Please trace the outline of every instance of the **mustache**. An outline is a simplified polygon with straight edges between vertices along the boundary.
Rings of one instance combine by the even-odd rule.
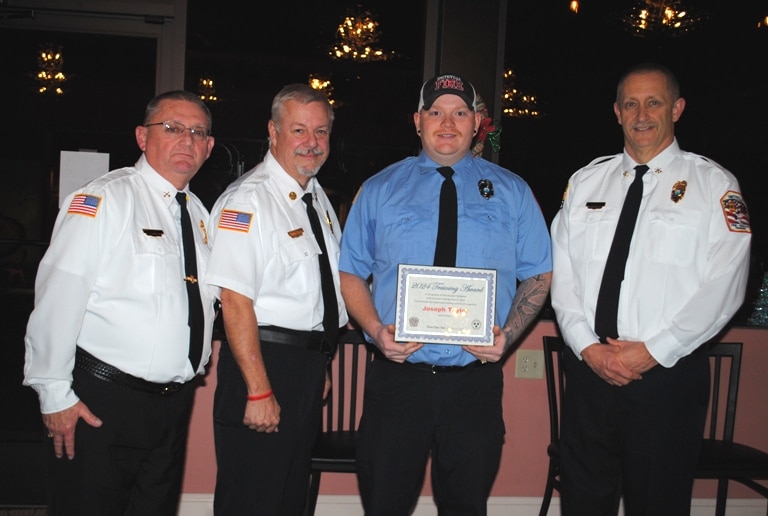
[[[302,149],[296,149],[295,154],[303,156],[313,155],[314,156],[320,156],[324,154],[324,150],[318,147],[312,147],[314,148]]]

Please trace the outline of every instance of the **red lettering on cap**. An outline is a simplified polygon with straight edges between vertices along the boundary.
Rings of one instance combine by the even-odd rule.
[[[438,78],[435,86],[435,90],[446,89],[451,89],[459,91],[464,91],[464,87],[462,81],[453,77],[448,78]]]

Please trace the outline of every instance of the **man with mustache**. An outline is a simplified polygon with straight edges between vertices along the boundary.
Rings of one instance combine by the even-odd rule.
[[[347,323],[347,315],[338,287],[338,265],[340,226],[330,202],[315,177],[327,158],[334,111],[324,95],[303,83],[287,85],[273,98],[271,119],[268,124],[270,148],[262,162],[228,187],[212,208],[212,254],[206,283],[219,288],[226,339],[220,350],[214,406],[214,433],[218,470],[214,501],[215,515],[301,515],[309,479],[310,455],[322,417],[322,403],[330,387],[326,368],[333,353],[339,328]],[[323,295],[321,267],[326,254],[332,278]],[[335,295],[326,314],[324,298]],[[313,230],[312,213],[319,215]]]

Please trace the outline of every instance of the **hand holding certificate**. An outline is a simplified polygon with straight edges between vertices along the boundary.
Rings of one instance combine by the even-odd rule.
[[[398,265],[395,341],[466,345],[493,345],[493,327],[496,289],[496,271],[489,269],[453,268],[402,265]]]

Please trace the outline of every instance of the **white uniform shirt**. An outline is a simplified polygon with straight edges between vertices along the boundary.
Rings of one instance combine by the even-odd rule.
[[[25,341],[26,351],[24,384],[31,386],[39,393],[42,413],[57,412],[73,405],[79,400],[71,388],[76,345],[107,363],[137,377],[160,383],[189,381],[198,373],[202,373],[210,355],[214,297],[211,289],[201,288],[206,323],[202,361],[196,373],[188,360],[189,337],[188,308],[181,238],[180,207],[175,199],[176,189],[153,169],[142,155],[135,166],[112,171],[93,181],[65,199],[55,224],[50,245],[40,264],[36,280],[35,307],[29,319]],[[204,275],[210,250],[207,235],[208,213],[199,199],[187,191],[197,250],[198,275]]]
[[[665,367],[670,367],[715,335],[726,325],[743,302],[749,269],[751,231],[747,212],[737,181],[731,173],[708,159],[680,150],[676,141],[647,164],[650,168],[643,178],[643,197],[630,249],[618,307],[618,329],[620,340],[643,341],[652,356]],[[554,266],[551,297],[558,324],[565,340],[578,356],[588,346],[599,341],[594,329],[595,309],[604,267],[627,190],[634,177],[634,163],[628,155],[621,154],[596,160],[572,175],[560,211],[556,214],[551,227]]]
[[[259,325],[272,325],[301,331],[322,330],[323,306],[318,258],[321,251],[312,231],[302,197],[305,193],[297,182],[285,172],[269,151],[264,161],[228,187],[215,204],[211,213],[212,237],[213,247],[207,275],[204,280],[208,285],[229,289],[252,299]],[[315,195],[313,202],[320,218],[335,284],[339,313],[339,327],[345,325],[348,319],[339,287],[338,269],[341,229],[332,205],[316,179],[312,177],[305,190]]]

